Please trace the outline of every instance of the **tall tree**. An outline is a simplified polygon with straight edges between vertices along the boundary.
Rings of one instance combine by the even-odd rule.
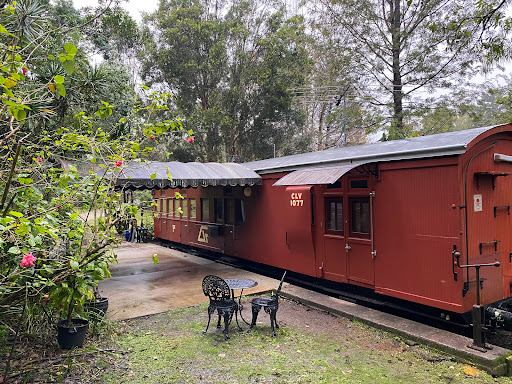
[[[352,51],[357,59],[354,71],[358,76],[367,80],[370,86],[365,96],[369,97],[375,105],[391,106],[389,138],[398,138],[408,136],[412,127],[403,120],[406,115],[404,102],[409,96],[420,91],[431,91],[440,87],[451,86],[474,70],[482,50],[482,28],[474,19],[476,8],[472,1],[464,0],[365,0],[361,1],[345,0],[322,0],[323,10],[329,15],[330,19],[346,31],[350,37],[344,42]],[[486,30],[487,42],[497,33],[493,30]]]
[[[286,154],[303,151],[309,149],[310,135],[304,129],[304,114],[294,105],[291,87],[304,85],[311,63],[306,49],[308,37],[305,32],[304,19],[299,16],[286,17],[286,8],[269,8],[257,1],[236,1],[227,16],[230,27],[228,39],[229,74],[227,88],[224,92],[223,107],[226,117],[223,126],[228,156],[242,157],[246,159],[271,157],[275,154]]]
[[[216,109],[220,84],[226,76],[225,28],[218,12],[210,12],[207,5],[198,0],[161,0],[158,10],[145,18],[145,23],[149,26],[146,33],[152,32],[154,40],[149,36],[142,59],[143,65],[142,76],[149,84],[160,83],[172,90],[176,96],[176,106],[186,115],[186,125],[195,127],[197,143],[203,148],[205,160],[212,161],[218,160],[220,142],[219,131],[220,114]]]
[[[278,7],[265,7],[253,0],[232,2],[223,9],[220,2],[194,0],[190,1],[171,0],[161,2],[158,10],[145,19],[153,39],[148,42],[144,56],[143,77],[148,80],[166,87],[176,94],[176,106],[185,116],[184,126],[194,128],[196,140],[203,153],[197,153],[198,157],[209,161],[258,158],[272,156],[274,144],[281,152],[292,151],[291,144],[301,142],[301,136],[295,134],[303,121],[300,112],[293,108],[292,95],[287,88],[291,85],[303,83],[308,61],[303,39],[305,35],[303,21],[299,18],[286,19],[284,11]]]

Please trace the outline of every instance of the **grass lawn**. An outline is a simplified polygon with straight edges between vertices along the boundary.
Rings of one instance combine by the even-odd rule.
[[[60,352],[61,359],[43,369],[34,366],[27,382],[96,383],[240,383],[408,383],[512,383],[511,379],[506,377],[494,378],[468,365],[455,362],[452,358],[414,343],[407,342],[398,337],[343,318],[339,318],[285,300],[280,306],[278,314],[280,325],[277,338],[271,338],[267,315],[261,312],[257,327],[251,333],[239,332],[234,324],[230,326],[230,340],[224,341],[224,335],[213,324],[206,335],[202,335],[207,319],[206,305],[174,310],[161,314],[109,324],[109,331],[98,338],[88,337],[88,346],[70,353]],[[26,375],[17,377],[21,383]]]

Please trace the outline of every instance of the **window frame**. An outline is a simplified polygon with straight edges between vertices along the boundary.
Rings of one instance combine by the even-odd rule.
[[[184,218],[188,218],[188,200],[186,197],[183,199],[181,199],[181,204],[182,210],[181,217]]]
[[[371,218],[370,205],[370,197],[362,196],[353,196],[349,198],[348,202],[349,206],[349,229],[350,237],[368,239],[370,238],[370,222]],[[354,214],[353,205],[354,202],[365,202],[368,206],[368,213],[367,218],[368,232],[358,232],[353,230],[354,220],[357,216]]]
[[[209,210],[210,212],[209,202],[209,198],[200,198],[200,207],[201,221],[204,222],[210,222],[210,217]],[[205,210],[205,206],[206,208],[207,217],[205,219],[205,214],[204,216]]]
[[[217,224],[224,224],[225,220],[225,214],[224,209],[225,211],[225,206],[224,199],[222,198],[214,198],[214,222]],[[220,203],[220,207],[219,209],[218,203]],[[220,216],[219,218],[219,214],[220,212]]]
[[[196,220],[197,220],[197,208],[196,199],[194,198],[190,198],[189,201],[189,219]],[[194,212],[194,216],[192,216],[192,211]],[[194,207],[193,211],[192,209],[192,204]],[[192,203],[193,201],[193,205]]]
[[[325,212],[325,233],[328,234],[340,236],[344,236],[345,231],[344,230],[344,209],[343,204],[344,200],[344,196],[324,196]],[[331,203],[335,203],[335,217],[334,219],[335,227],[338,222],[338,207],[341,206],[341,229],[333,229],[329,228],[330,221],[331,215],[330,209],[331,207]]]

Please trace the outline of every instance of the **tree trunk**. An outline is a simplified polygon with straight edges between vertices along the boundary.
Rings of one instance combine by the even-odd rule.
[[[401,32],[401,17],[400,0],[392,0],[390,13],[391,19],[392,54],[393,88],[393,118],[390,133],[390,138],[395,139],[404,137],[403,114],[403,107],[402,102],[403,96],[401,70],[400,68]]]

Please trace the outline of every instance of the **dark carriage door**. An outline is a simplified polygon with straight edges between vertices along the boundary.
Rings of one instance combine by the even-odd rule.
[[[350,282],[358,283],[366,286],[373,287],[375,283],[375,255],[372,248],[372,213],[373,197],[371,181],[371,177],[366,176],[362,177],[350,177],[347,178],[346,187],[346,197],[344,206],[346,213],[344,229],[346,236],[344,249],[347,259],[347,277]]]

